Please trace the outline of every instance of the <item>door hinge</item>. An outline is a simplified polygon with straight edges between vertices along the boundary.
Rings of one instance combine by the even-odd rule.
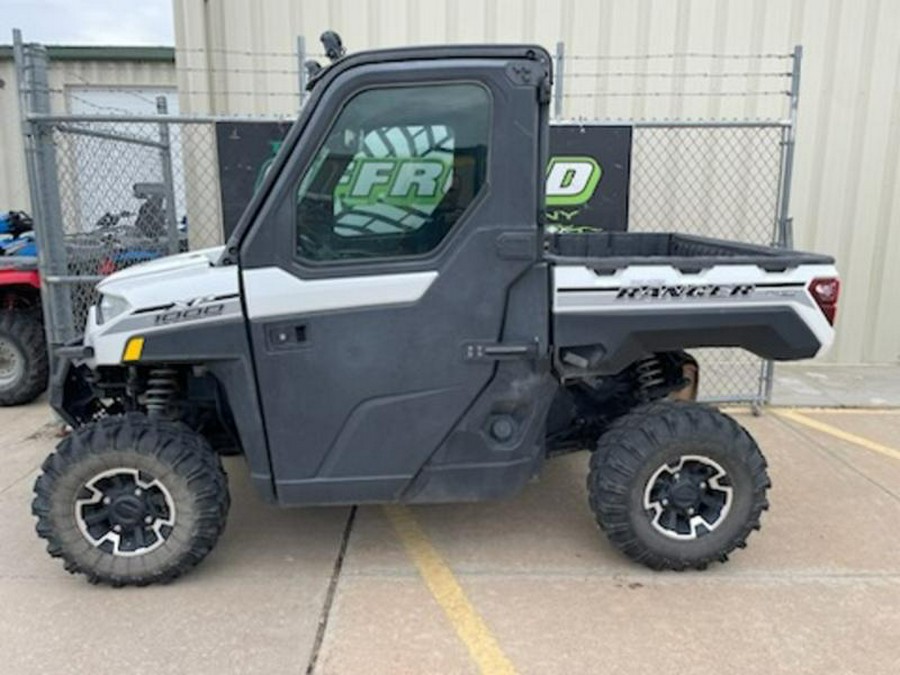
[[[537,88],[538,102],[543,105],[546,105],[550,103],[552,99],[552,75],[547,71],[542,78]]]

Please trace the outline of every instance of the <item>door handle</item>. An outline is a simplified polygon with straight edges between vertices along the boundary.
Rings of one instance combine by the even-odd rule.
[[[307,341],[307,328],[305,324],[287,323],[270,324],[266,328],[266,337],[267,347],[271,350],[283,350],[290,349],[305,345]]]

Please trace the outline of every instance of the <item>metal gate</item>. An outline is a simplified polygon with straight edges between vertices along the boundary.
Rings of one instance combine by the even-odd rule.
[[[95,285],[107,275],[128,266],[170,255],[223,243],[215,143],[215,118],[168,116],[165,96],[156,98],[157,116],[50,114],[50,96],[66,93],[48,86],[46,49],[39,45],[27,45],[16,39],[14,46],[30,193],[40,260],[46,332],[50,348],[76,340],[83,330],[89,308],[96,300]]]
[[[161,100],[158,116],[92,115],[50,115],[49,97],[58,92],[48,86],[46,52],[40,45],[25,45],[17,38],[14,46],[26,148],[29,183],[41,261],[48,342],[55,347],[78,338],[95,295],[94,286],[105,274],[145,260],[222,243],[222,212],[214,124],[223,118],[167,115]],[[679,231],[764,244],[791,246],[789,200],[800,61],[799,47],[791,56],[788,118],[781,120],[683,121],[619,121],[633,127],[629,224],[631,230]],[[702,367],[701,395],[706,401],[763,404],[770,398],[773,365],[741,350],[697,350]],[[576,77],[561,45],[557,48],[554,110],[560,118],[565,97],[581,95],[565,91],[568,78]],[[574,123],[609,124],[614,122],[584,118]]]

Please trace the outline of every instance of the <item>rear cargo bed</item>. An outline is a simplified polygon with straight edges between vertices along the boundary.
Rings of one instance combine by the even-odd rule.
[[[585,265],[599,272],[610,272],[633,265],[668,265],[684,272],[691,272],[717,265],[756,265],[768,271],[780,271],[803,264],[833,264],[833,259],[828,256],[772,247],[673,233],[596,232],[592,233],[559,233],[548,236],[545,257],[551,262],[564,265]]]
[[[548,238],[545,257],[552,263],[553,295],[553,342],[557,348],[576,351],[593,374],[613,374],[647,354],[703,347],[741,347],[769,360],[811,358],[833,340],[833,327],[811,292],[811,285],[816,279],[827,280],[837,276],[831,257],[775,248],[672,233],[601,233],[557,234]]]

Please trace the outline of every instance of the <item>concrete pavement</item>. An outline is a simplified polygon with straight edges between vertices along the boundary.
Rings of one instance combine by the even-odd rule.
[[[788,406],[844,407],[900,407],[900,364],[859,365],[839,365],[807,361],[776,364],[772,400],[773,405]]]
[[[408,508],[419,534],[401,533],[380,506],[357,509],[342,558],[338,559],[350,509],[281,510],[265,505],[250,491],[240,459],[228,461],[233,500],[229,526],[217,549],[192,573],[169,586],[117,590],[92,586],[64,572],[35,536],[28,503],[35,470],[55,441],[45,405],[0,410],[5,442],[0,464],[0,632],[0,669],[10,673],[67,672],[303,673],[314,660],[316,673],[469,673],[509,668],[518,673],[715,673],[830,672],[895,673],[900,665],[900,460],[770,412],[759,418],[738,414],[769,457],[774,485],[763,527],[730,562],[699,573],[653,573],[622,558],[606,542],[593,523],[584,494],[585,454],[550,461],[543,476],[515,499],[502,503],[429,506]],[[802,417],[821,421],[885,448],[900,448],[900,412],[806,411]]]

